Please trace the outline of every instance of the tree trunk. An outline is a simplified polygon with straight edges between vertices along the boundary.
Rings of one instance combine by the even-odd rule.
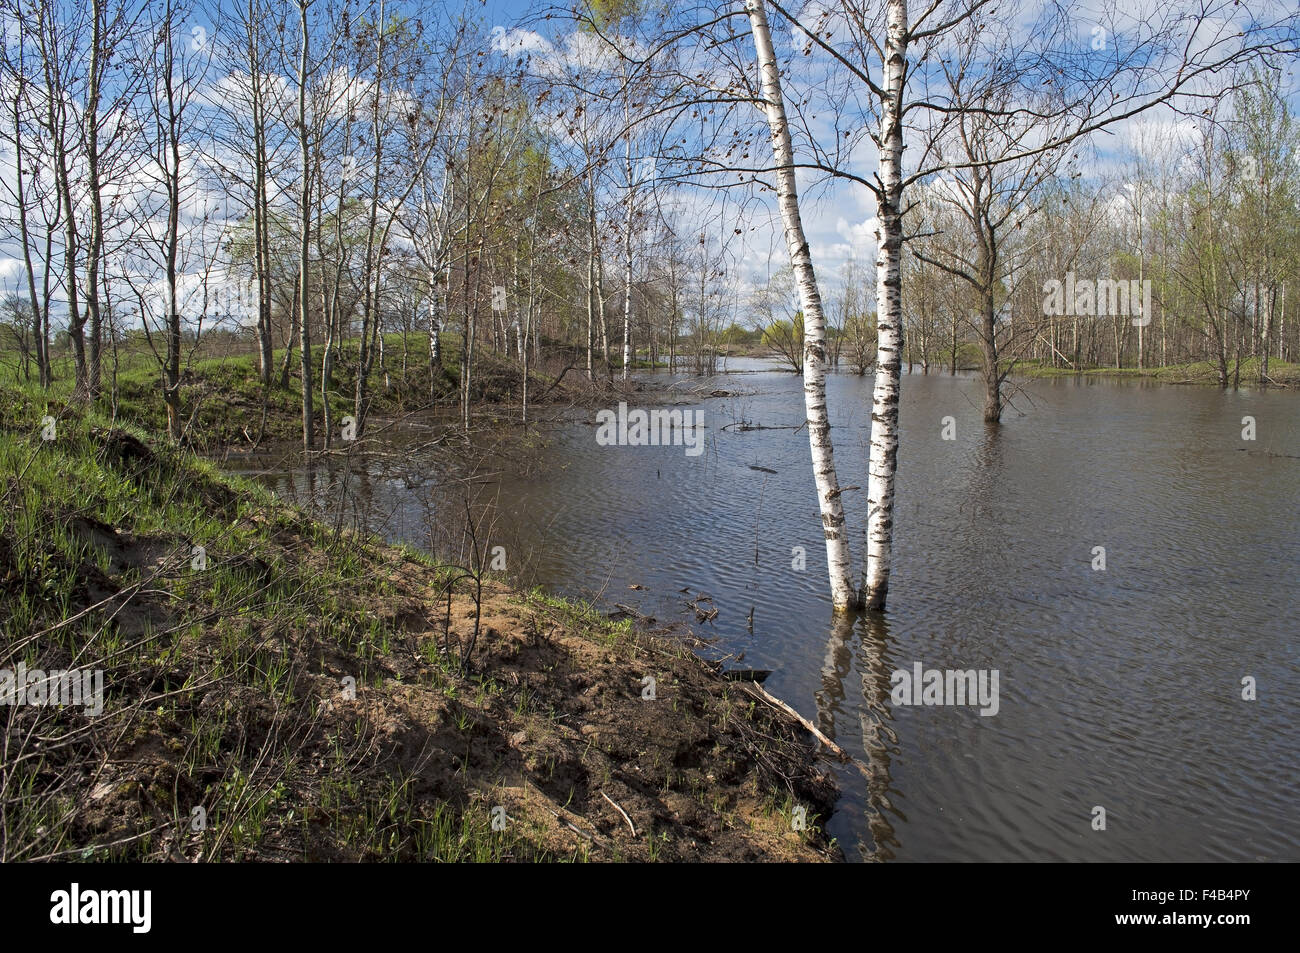
[[[880,150],[879,167],[880,189],[877,195],[878,288],[877,355],[873,396],[871,441],[869,455],[867,559],[865,598],[866,608],[879,611],[885,607],[891,566],[894,490],[898,444],[898,406],[900,382],[900,341],[902,314],[901,269],[903,234],[902,211],[902,157],[904,145],[901,106],[905,78],[908,19],[906,0],[888,0],[884,63],[883,90],[879,131]]]
[[[1000,388],[1001,383],[996,334],[996,317],[990,293],[983,302],[981,320],[981,339],[985,393],[983,412],[983,419],[986,424],[995,424],[1000,422],[1002,407]]]
[[[166,46],[163,54],[162,75],[168,126],[166,143],[168,154],[167,182],[169,203],[165,269],[168,293],[167,346],[164,391],[169,436],[175,441],[180,441],[182,431],[180,397],[181,324],[178,296],[179,271],[181,163],[180,150],[180,117],[177,113],[172,32],[174,13],[168,8]]]
[[[380,0],[377,20],[382,27],[376,31],[376,49],[374,91],[372,106],[372,127],[374,138],[374,152],[372,166],[372,192],[369,202],[364,269],[362,322],[354,397],[354,418],[358,438],[363,431],[369,407],[368,378],[374,358],[372,342],[370,338],[372,321],[376,330],[379,322],[378,307],[379,295],[378,291],[382,252],[376,245],[384,138],[382,125],[381,92],[384,80],[384,44],[387,28],[384,18],[384,2]]]
[[[763,0],[747,0],[746,6],[750,19],[761,77],[764,102],[776,162],[777,194],[788,248],[804,315],[804,354],[803,370],[805,403],[812,461],[824,533],[833,606],[838,610],[857,608],[862,600],[853,582],[850,551],[836,473],[825,394],[825,321],[818,286],[800,216],[792,148],[775,52],[773,47]]]
[[[596,269],[597,239],[594,184],[590,188],[588,216],[588,231],[589,251],[587,267],[587,330],[586,353],[586,371],[589,382],[594,383],[593,355],[596,319],[595,315],[596,303],[596,284],[597,278]]]
[[[32,320],[39,384],[47,390],[50,385],[50,368],[48,336],[42,329],[48,322],[48,317],[43,320],[42,313],[46,309],[38,298],[36,288],[35,272],[31,250],[31,236],[27,213],[27,202],[24,183],[24,151],[22,145],[23,131],[19,105],[22,100],[24,79],[21,59],[17,77],[18,89],[14,98],[14,127],[16,190],[20,231],[24,263],[32,314]],[[52,262],[47,258],[43,270],[47,273]]]
[[[957,369],[958,347],[958,317],[954,311],[951,323],[950,334],[950,343],[949,360],[950,375],[955,376]]]
[[[633,266],[632,255],[632,231],[634,216],[635,191],[633,179],[632,150],[630,124],[628,124],[628,131],[625,136],[625,171],[628,184],[627,206],[625,211],[624,234],[624,291],[623,314],[623,355],[622,380],[627,381],[631,360],[631,341],[630,334]],[[625,103],[625,124],[629,118],[628,111]]]
[[[1276,301],[1276,291],[1270,291],[1268,306],[1262,316],[1260,370],[1260,384],[1267,384],[1269,367],[1269,357],[1272,332],[1272,316]]]
[[[88,72],[89,92],[84,116],[89,199],[91,203],[91,238],[87,256],[87,287],[86,302],[90,327],[90,350],[87,383],[89,400],[97,398],[101,389],[102,329],[100,303],[100,269],[103,245],[103,217],[100,160],[98,138],[99,105],[104,54],[103,23],[103,0],[92,0],[92,36]]]
[[[64,279],[67,302],[68,335],[74,363],[74,399],[85,400],[89,393],[89,381],[86,360],[84,331],[85,317],[80,308],[77,274],[77,254],[78,238],[69,167],[67,106],[64,89],[56,67],[55,52],[58,46],[57,23],[50,8],[41,7],[41,27],[38,32],[46,88],[45,93],[48,126],[55,168],[56,188],[62,208],[64,233]]]
[[[297,121],[302,180],[300,193],[301,213],[299,244],[299,340],[302,381],[302,425],[304,450],[309,451],[314,448],[314,429],[310,323],[309,319],[310,299],[310,234],[311,214],[309,165],[310,161],[306,109],[306,87],[308,79],[309,33],[308,0],[299,0],[301,43],[298,82],[298,110]]]
[[[612,382],[613,376],[613,370],[610,355],[610,342],[604,290],[604,271],[603,256],[598,242],[596,248],[596,281],[595,285],[596,295],[596,308],[601,339],[602,357],[607,378]]]
[[[429,359],[430,381],[430,401],[436,400],[438,384],[442,377],[440,346],[440,325],[437,306],[437,283],[436,278],[431,278],[429,296]]]
[[[290,380],[290,371],[295,343],[299,335],[298,325],[300,316],[299,299],[301,288],[301,281],[294,281],[290,313],[290,327],[289,334],[285,342],[284,353],[279,375],[279,385],[281,389],[288,389]]]
[[[271,318],[271,292],[268,208],[266,185],[267,169],[265,115],[261,92],[261,71],[257,12],[253,0],[248,0],[248,43],[253,133],[254,194],[253,198],[254,226],[254,275],[258,299],[259,379],[264,388],[271,384],[274,363]]]

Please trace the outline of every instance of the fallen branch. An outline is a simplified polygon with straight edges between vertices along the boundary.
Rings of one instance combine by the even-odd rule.
[[[594,841],[595,838],[590,834],[582,830],[564,818],[555,810],[548,808],[549,812],[553,814],[562,825],[588,841]]]
[[[864,763],[848,754],[814,725],[786,703],[772,695],[755,682],[738,682],[737,684],[760,700],[785,713],[796,720],[819,740],[821,744],[842,763],[853,764],[868,782],[874,781],[871,769]]]
[[[636,829],[628,814],[614,801],[603,791],[600,791],[602,797],[616,809],[627,823],[634,838],[636,837]]]
[[[776,430],[792,430],[796,431],[802,428],[803,424],[799,425],[758,425],[741,422],[733,422],[722,427],[723,432],[735,427],[737,432]]]
[[[656,620],[651,616],[645,615],[633,607],[620,603],[614,603],[615,608],[640,622],[649,623],[654,623]]]
[[[746,681],[735,683],[745,690],[771,706],[783,712],[796,720],[818,739],[820,743],[840,760],[844,762],[849,762],[853,760],[849,755],[810,721],[785,702],[774,696],[756,683]]]

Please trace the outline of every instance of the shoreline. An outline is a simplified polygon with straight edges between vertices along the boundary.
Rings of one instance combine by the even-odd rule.
[[[1101,378],[1113,380],[1134,380],[1176,386],[1189,385],[1232,388],[1233,366],[1228,367],[1229,382],[1225,385],[1219,381],[1217,366],[1201,363],[1162,366],[1139,369],[1106,367],[1074,369],[1053,367],[1049,365],[1017,364],[1012,376],[1038,380],[1065,378]],[[1261,383],[1259,376],[1259,361],[1242,361],[1239,378],[1239,388],[1260,389],[1270,388],[1289,389],[1300,387],[1300,364],[1278,362],[1270,370],[1270,382]]]
[[[523,592],[487,575],[436,564],[417,552],[326,528],[256,486],[150,436],[91,416],[61,418],[57,440],[41,441],[38,410],[10,392],[0,413],[0,472],[25,474],[26,486],[8,480],[6,512],[0,563],[7,649],[0,668],[95,669],[104,672],[104,712],[28,704],[7,709],[13,752],[5,859],[206,860],[716,860],[839,861],[844,854],[820,829],[839,796],[833,774],[805,727],[726,679],[682,643],[540,592]],[[23,741],[36,733],[44,739],[40,753]]]

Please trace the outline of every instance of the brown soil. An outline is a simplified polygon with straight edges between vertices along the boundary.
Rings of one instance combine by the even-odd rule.
[[[201,512],[225,534],[208,540],[209,570],[194,572],[187,538],[133,524],[134,507],[112,526],[90,496],[76,513],[54,507],[21,545],[53,555],[43,568],[0,537],[0,609],[21,594],[60,614],[36,622],[34,666],[103,669],[104,710],[22,704],[8,710],[3,810],[9,827],[0,855],[9,859],[224,860],[841,860],[841,850],[821,832],[838,792],[805,727],[750,695],[676,640],[484,579],[481,591],[467,574],[436,568],[404,550],[333,532],[296,511],[194,467],[179,451],[152,447],[123,432],[90,428],[85,446],[98,449],[105,480],[127,478],[136,484],[140,508],[175,504],[177,513]],[[58,571],[66,602],[41,597],[49,574]],[[6,651],[0,669],[22,657]]]
[[[383,691],[371,700],[384,722],[433,725],[443,754],[431,760],[426,777],[435,787],[467,786],[505,808],[512,821],[534,829],[546,849],[562,856],[586,847],[591,859],[651,859],[650,837],[656,839],[656,859],[745,861],[842,859],[811,822],[828,816],[837,793],[830,772],[816,768],[805,729],[753,700],[677,642],[640,632],[606,642],[574,628],[553,608],[520,600],[503,586],[494,585],[485,593],[477,668],[508,686],[506,693],[469,709],[477,724],[469,740],[449,726],[456,705],[437,693],[413,688]],[[463,597],[452,600],[453,634],[468,640],[473,630],[473,601]],[[806,808],[810,831],[793,832],[789,813],[776,810],[787,797]],[[471,768],[467,777],[453,761],[464,751]],[[512,704],[527,697],[525,714]],[[654,699],[650,700],[647,678],[654,678]],[[438,638],[436,629],[419,634],[421,638]]]
[[[302,700],[292,712],[250,686],[218,684],[198,693],[194,712],[202,719],[228,718],[237,727],[223,744],[252,748],[277,735],[298,747],[289,788],[259,843],[241,847],[233,856],[245,860],[381,860],[367,833],[354,845],[338,842],[336,820],[320,792],[339,775],[329,756],[330,738],[350,737],[354,778],[372,788],[390,776],[409,778],[417,816],[440,802],[489,819],[498,808],[515,845],[503,851],[503,859],[774,861],[842,860],[841,852],[819,830],[838,796],[831,773],[815,763],[812,740],[801,726],[753,699],[676,641],[646,633],[596,634],[548,603],[524,599],[500,583],[486,583],[470,675],[450,678],[426,659],[447,642],[445,597],[439,603],[426,567],[393,553],[385,575],[401,595],[384,605],[381,616],[407,633],[358,680],[354,699],[346,697],[341,680],[360,671],[355,656],[303,636],[278,647],[312,669],[297,678]],[[137,732],[94,782],[90,807],[78,826],[95,843],[147,825],[179,781],[174,757],[180,747],[157,725]],[[451,642],[467,646],[474,631],[475,605],[467,594],[451,599]],[[286,809],[294,809],[308,826],[331,826],[329,835],[301,837],[299,828],[277,823]],[[169,846],[170,860],[193,859],[201,854],[197,839],[181,837]],[[795,831],[790,817],[795,804],[805,808],[808,830]],[[124,629],[134,631],[131,606],[118,615]],[[193,789],[177,804],[211,800]],[[475,674],[489,678],[497,690],[484,691]],[[421,859],[402,846],[393,859]],[[319,706],[309,723],[304,711],[312,701]],[[648,698],[647,676],[654,679],[654,699]]]
[[[99,769],[84,776],[74,837],[82,843],[111,843],[157,825],[172,829],[143,859],[346,860],[423,858],[399,823],[389,852],[380,847],[364,794],[346,803],[324,792],[350,783],[365,791],[383,790],[391,778],[403,778],[414,817],[426,819],[443,804],[459,819],[498,817],[510,842],[493,859],[784,861],[842,860],[841,852],[819,830],[838,796],[831,772],[818,764],[812,739],[802,727],[748,695],[673,638],[590,623],[545,600],[524,597],[499,582],[485,581],[477,637],[464,675],[447,665],[474,639],[475,602],[461,591],[451,598],[449,626],[444,584],[433,570],[395,550],[377,546],[369,572],[390,594],[370,607],[384,631],[397,633],[386,652],[367,657],[325,638],[318,629],[259,632],[256,659],[287,659],[295,680],[293,703],[233,678],[182,693],[181,713],[154,719],[151,701],[140,705],[131,730],[104,739],[112,749]],[[185,816],[191,804],[213,804],[211,785],[228,785],[234,761],[266,788],[284,784],[256,837],[236,838],[217,849],[168,819]],[[80,533],[112,554],[112,570],[158,563],[167,546],[82,519]],[[189,718],[223,725],[220,757],[204,777],[187,777],[179,762],[195,740],[182,729]],[[151,600],[131,599],[115,613],[119,631],[134,636],[166,624],[167,618]],[[135,673],[143,696],[175,692],[187,681],[186,663],[165,670]],[[215,627],[193,649],[195,671],[220,654]],[[117,590],[111,575],[88,586],[87,602]],[[809,829],[796,832],[791,817],[796,805],[804,807]],[[280,542],[301,553],[306,544],[282,533]],[[357,680],[354,699],[341,686],[348,675]],[[348,751],[342,771],[335,753],[342,742]]]

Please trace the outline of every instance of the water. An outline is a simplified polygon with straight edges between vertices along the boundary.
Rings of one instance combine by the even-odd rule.
[[[523,469],[512,459],[476,487],[496,501],[491,543],[504,545],[512,574],[559,591],[633,605],[662,621],[687,620],[739,667],[772,669],[766,687],[803,712],[871,768],[839,771],[843,796],[828,826],[852,860],[1300,860],[1297,603],[1300,568],[1300,395],[1066,379],[1026,383],[997,431],[982,425],[980,384],[970,377],[906,375],[903,381],[894,567],[887,614],[845,623],[831,614],[799,378],[751,360],[706,384],[736,396],[680,399],[706,416],[707,450],[693,458],[680,447],[598,447],[591,413],[552,428],[548,445]],[[439,464],[389,458],[367,463],[348,485],[367,506],[365,520],[391,537],[429,546]],[[895,707],[890,700],[890,672],[926,667],[999,670],[1000,710],[983,718],[975,707]],[[840,484],[864,487],[871,379],[836,373],[827,380]],[[296,496],[329,488],[319,472],[266,473],[280,491]],[[865,490],[844,493],[856,558],[861,559]],[[710,596],[718,617],[699,625],[685,601]],[[1257,440],[1242,441],[1242,417],[1256,418]],[[1240,698],[1245,675],[1257,680],[1257,701]],[[1094,807],[1106,809],[1106,830],[1093,830]],[[941,439],[946,416],[955,418],[956,440]],[[1094,547],[1105,547],[1105,571],[1093,570]],[[736,430],[738,421],[778,429]],[[801,546],[807,569],[791,568]]]

